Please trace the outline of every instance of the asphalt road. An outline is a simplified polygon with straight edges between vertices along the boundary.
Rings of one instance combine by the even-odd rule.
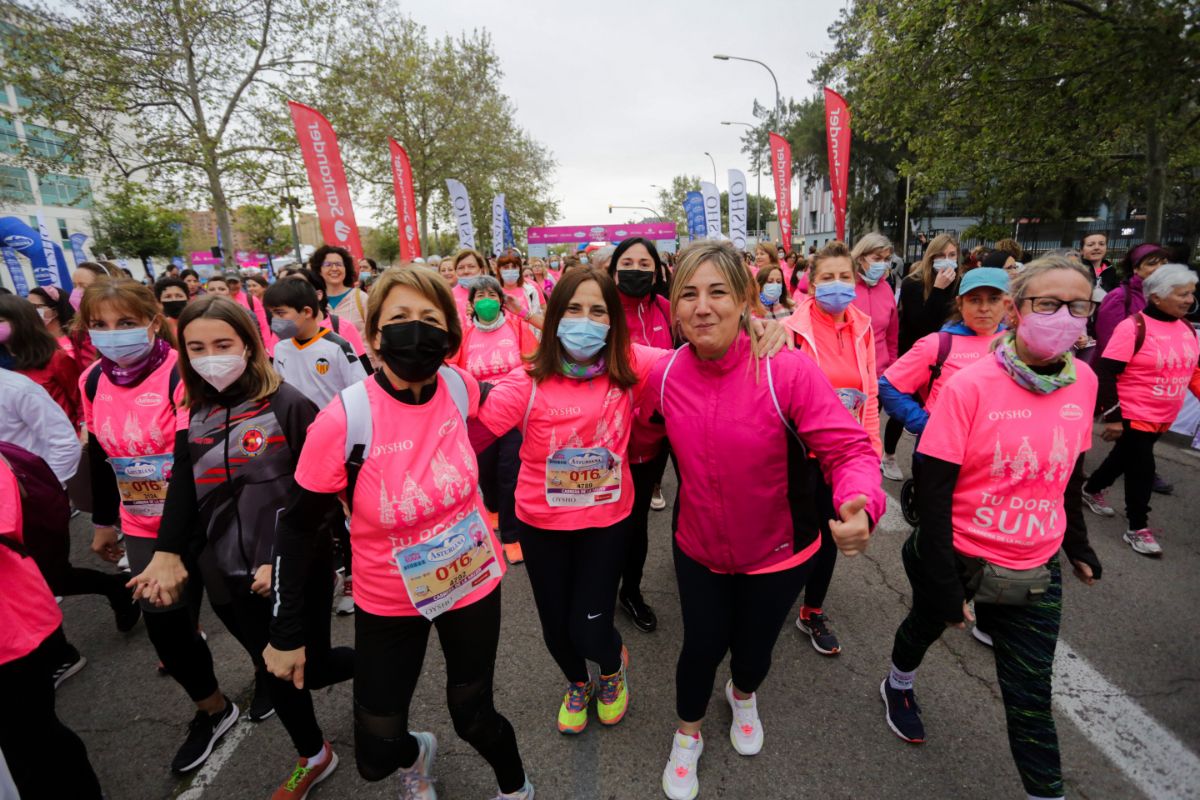
[[[949,631],[930,652],[916,679],[929,741],[922,747],[903,744],[886,727],[877,687],[888,666],[892,634],[907,610],[908,586],[898,556],[907,529],[894,511],[884,520],[864,557],[840,560],[826,608],[844,647],[840,657],[821,657],[790,623],[777,646],[772,672],[758,694],[766,741],[758,757],[741,758],[728,743],[729,713],[719,684],[714,691],[699,774],[702,798],[1025,798],[1008,750],[991,652],[963,631]],[[1056,714],[1069,798],[1200,797],[1200,591],[1196,577],[1200,572],[1200,493],[1194,487],[1200,455],[1166,442],[1158,447],[1159,471],[1178,487],[1172,497],[1155,496],[1152,524],[1161,529],[1162,560],[1139,557],[1120,541],[1124,520],[1088,516],[1092,541],[1105,566],[1104,579],[1092,589],[1067,578],[1060,658],[1084,679]],[[669,543],[669,513],[652,514],[651,548],[643,589],[661,619],[657,633],[642,634],[620,616],[618,623],[631,652],[631,708],[624,722],[610,730],[593,723],[580,737],[560,737],[553,724],[564,684],[541,640],[529,586],[520,566],[511,569],[503,587],[504,620],[497,670],[496,704],[515,726],[526,767],[542,799],[615,800],[662,797],[660,781],[675,725],[673,675],[682,635]],[[116,633],[104,600],[87,596],[64,601],[67,634],[90,662],[58,691],[58,712],[84,739],[103,786],[112,800],[155,798],[266,798],[290,772],[295,756],[277,717],[260,724],[240,721],[200,772],[180,780],[167,768],[193,711],[179,686],[155,673],[156,658],[141,625],[126,635]],[[497,791],[489,767],[453,731],[444,703],[442,658],[434,636],[411,712],[412,725],[437,733],[440,745],[436,771],[440,798],[492,798]],[[354,768],[350,685],[320,691],[314,699],[320,720],[343,764],[311,797],[394,798],[395,782],[366,783]],[[207,608],[204,620],[224,691],[244,704],[253,688],[252,670],[244,653]],[[91,564],[89,520],[82,514],[74,523],[76,563]],[[352,619],[334,618],[334,643],[353,643]],[[1088,463],[1095,464],[1109,446],[1098,441]],[[1109,496],[1115,508],[1122,509],[1120,485]],[[907,465],[911,439],[904,438],[900,461]],[[674,476],[669,469],[665,491],[673,500]],[[900,484],[885,484],[894,497]]]

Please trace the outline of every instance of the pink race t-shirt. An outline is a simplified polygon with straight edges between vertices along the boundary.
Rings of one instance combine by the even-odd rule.
[[[584,381],[558,375],[535,385],[526,369],[512,371],[495,384],[478,416],[491,432],[499,437],[515,427],[522,431],[521,466],[516,489],[516,514],[525,524],[544,529],[571,530],[610,526],[625,518],[632,510],[633,488],[627,455],[636,396],[654,363],[667,351],[633,344],[631,358],[639,383],[631,390],[612,385],[606,376]]]
[[[0,544],[0,615],[0,664],[6,664],[32,653],[62,622],[62,614],[38,567],[32,558],[22,556],[6,545]],[[23,544],[23,525],[20,495],[17,480],[9,464],[0,457],[0,536]]]
[[[86,389],[87,379],[92,370],[101,370],[101,363],[97,362],[81,376],[80,383],[84,420],[90,434],[100,443],[118,475],[118,485],[121,491],[120,524],[125,535],[146,538],[156,538],[161,520],[162,507],[173,464],[175,433],[188,430],[189,414],[181,404],[184,391],[182,380],[177,384],[174,401],[170,397],[170,376],[177,366],[178,354],[172,349],[158,369],[134,386],[118,386],[101,372],[93,402],[88,399]],[[119,470],[123,467],[128,471],[123,478]]]
[[[361,357],[367,352],[361,336],[358,331],[355,325],[349,321],[339,317],[339,326],[335,333],[347,341],[351,346],[355,354]],[[331,316],[327,314],[318,324],[322,327],[333,331]]]
[[[1143,314],[1145,337],[1141,348],[1134,354],[1137,328],[1135,317],[1127,318],[1116,326],[1102,357],[1128,363],[1117,382],[1122,417],[1128,420],[1158,423],[1173,422],[1179,414],[1197,363],[1197,337],[1190,325],[1183,321],[1162,322]]]
[[[521,366],[523,355],[535,352],[538,343],[526,324],[509,316],[503,325],[493,331],[485,331],[475,326],[464,331],[464,339],[455,360],[456,364],[466,370],[478,380],[494,380]]]
[[[910,350],[888,367],[883,376],[895,388],[902,393],[924,395],[930,379],[930,368],[936,364],[939,350],[939,333],[933,333],[919,339]],[[943,365],[940,378],[935,382],[925,403],[926,410],[932,410],[941,389],[953,374],[964,368],[991,357],[990,353],[993,342],[1001,333],[990,335],[951,335],[951,349]]]
[[[1027,569],[1044,564],[1058,551],[1067,524],[1062,497],[1080,454],[1090,448],[1097,379],[1089,366],[1076,360],[1077,381],[1045,395],[1019,387],[1003,370],[992,355],[961,370],[945,383],[919,443],[919,453],[961,466],[952,501],[952,522],[955,550],[1012,569]]]
[[[478,488],[478,466],[464,423],[444,380],[441,376],[433,398],[421,405],[406,404],[388,395],[373,376],[365,381],[372,414],[372,445],[357,478],[352,506],[350,537],[354,567],[354,602],[370,613],[383,616],[418,616],[398,566],[406,548],[422,543],[475,513],[488,520]],[[307,441],[298,461],[295,477],[301,487],[317,493],[340,493],[346,488],[345,448],[347,425],[344,404],[337,398],[321,411],[308,430]],[[453,604],[456,609],[481,600],[499,585],[499,580],[489,580]],[[478,412],[479,385],[463,372],[467,384],[470,416]],[[494,533],[487,525],[493,553],[500,552]],[[503,558],[499,559],[500,573],[505,570]]]
[[[473,326],[473,319],[470,313],[471,309],[469,301],[469,289],[457,284],[450,289],[455,300],[459,315],[460,322],[464,328]]]

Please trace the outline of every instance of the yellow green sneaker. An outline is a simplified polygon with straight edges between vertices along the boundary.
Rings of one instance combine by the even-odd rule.
[[[622,645],[621,654],[621,668],[611,676],[600,676],[598,684],[599,697],[597,707],[598,720],[601,724],[610,726],[619,723],[623,718],[628,708],[628,688],[626,674],[629,661],[629,654],[626,647]]]
[[[590,681],[585,683],[571,683],[568,687],[559,710],[557,724],[561,734],[579,734],[587,727],[587,710],[596,686]]]

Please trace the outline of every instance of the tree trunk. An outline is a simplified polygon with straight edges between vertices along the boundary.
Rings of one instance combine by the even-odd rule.
[[[236,263],[234,259],[234,245],[232,222],[230,212],[217,167],[212,161],[207,160],[206,173],[208,177],[213,209],[221,239],[222,257],[226,268],[232,269],[236,267]]]
[[[1147,170],[1146,179],[1147,202],[1144,240],[1150,242],[1161,242],[1163,233],[1163,219],[1165,206],[1167,154],[1166,149],[1161,140],[1153,114],[1148,114],[1146,165]]]

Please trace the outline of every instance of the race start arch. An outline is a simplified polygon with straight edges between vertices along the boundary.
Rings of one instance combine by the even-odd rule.
[[[654,241],[660,253],[673,252],[677,249],[676,226],[672,221],[647,223],[615,225],[527,227],[528,256],[546,257],[549,245],[568,244],[585,244],[591,242],[601,242],[618,243],[627,238],[642,237]]]

